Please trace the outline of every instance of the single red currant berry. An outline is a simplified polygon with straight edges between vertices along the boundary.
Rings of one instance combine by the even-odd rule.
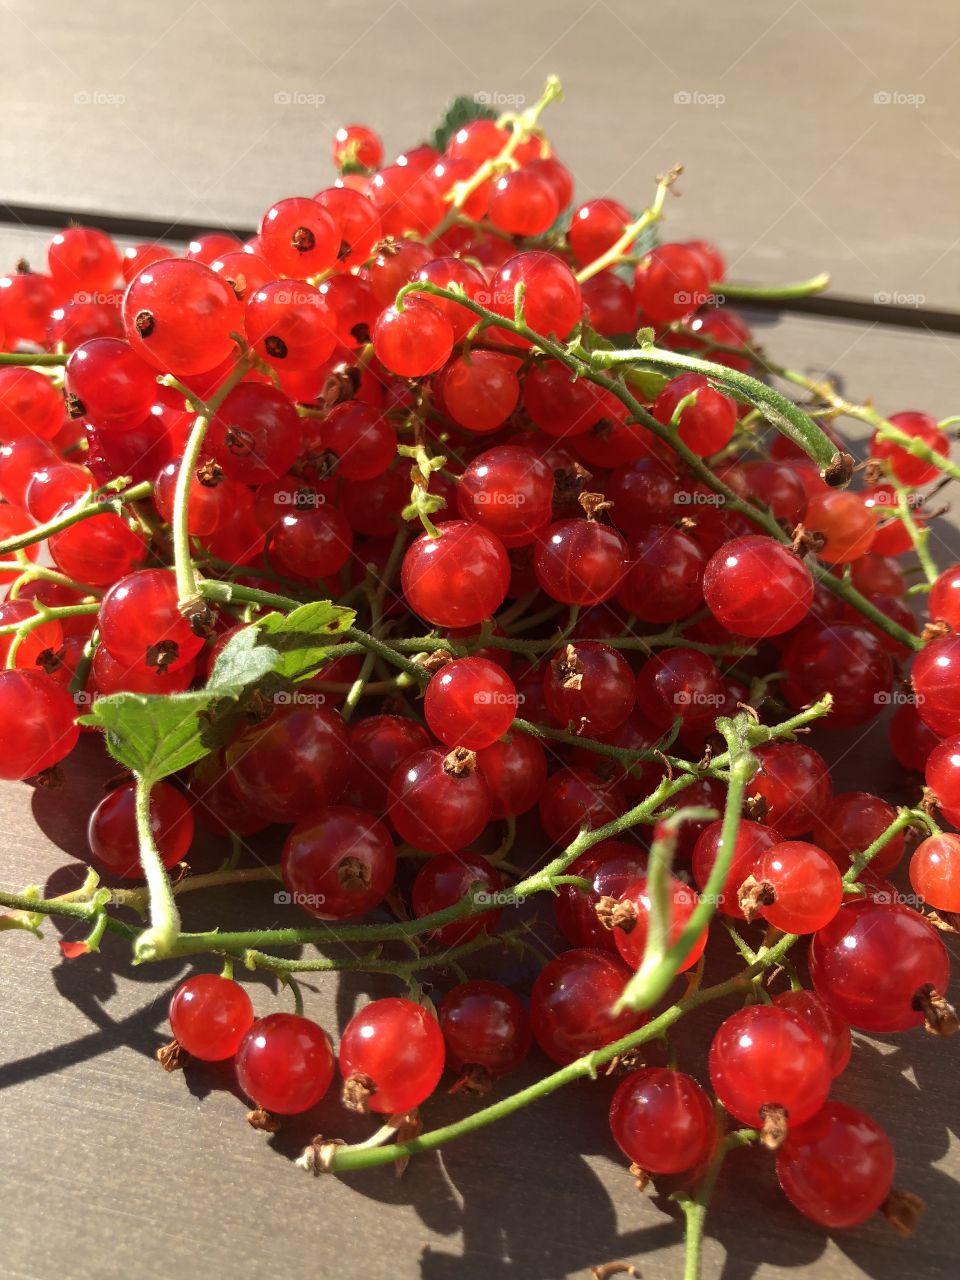
[[[461,289],[468,298],[475,299],[486,287],[485,277],[476,267],[458,257],[445,257],[427,260],[411,278],[447,289],[454,287]],[[476,314],[461,304],[450,299],[426,293],[422,296],[447,319],[453,332],[455,342],[459,342],[478,320]],[[384,302],[392,302],[400,284]],[[474,352],[474,358],[495,353],[482,353]]]
[[[556,219],[559,212],[556,192],[548,179],[536,172],[521,168],[504,174],[494,182],[489,201],[488,216],[494,226],[512,236],[538,236],[547,231]]]
[[[335,458],[336,473],[343,481],[372,480],[386,471],[396,457],[397,441],[395,428],[387,415],[361,403],[353,402],[335,406],[321,425],[321,443]]]
[[[569,246],[578,265],[582,266],[593,262],[600,257],[617,242],[632,219],[629,211],[622,205],[611,199],[595,199],[580,205],[572,214],[567,237]]]
[[[710,1078],[718,1098],[727,1111],[744,1124],[764,1125],[765,1109],[772,1106],[784,1109],[792,1126],[801,1124],[815,1114],[826,1099],[832,1081],[828,1056],[822,1039],[810,1025],[789,1011],[771,1004],[746,1007],[729,1016],[720,1026],[712,1042],[709,1057]]]
[[[236,351],[233,335],[242,329],[241,309],[233,291],[226,281],[200,262],[176,259],[157,262],[143,269],[129,284],[123,303],[123,318],[127,338],[134,349],[152,366],[181,376],[203,373],[214,368]]]
[[[793,628],[807,616],[813,599],[814,585],[810,571],[800,558],[783,545],[766,536],[751,536],[726,543],[711,557],[704,572],[703,593],[706,604],[716,619],[734,634],[757,638],[781,634]]]
[[[143,875],[140,862],[136,809],[136,785],[131,782],[115,788],[97,805],[90,817],[87,831],[88,841],[92,855],[108,872],[125,879],[142,879]],[[178,789],[160,781],[151,788],[149,814],[150,829],[157,849],[165,866],[169,869],[181,862],[188,852],[193,839],[194,823],[190,805]]]
[[[403,840],[428,853],[451,853],[464,849],[480,835],[490,818],[490,799],[486,784],[476,768],[476,756],[458,748],[448,754],[443,749],[431,749],[417,753],[398,768],[390,779],[387,814],[394,828]]]
[[[453,343],[453,331],[447,319],[437,308],[423,298],[411,297],[405,300],[402,311],[393,306],[386,308],[377,319],[373,332],[374,351],[378,359],[390,371],[403,377],[416,378],[436,372],[445,365],[450,356]]]
[[[493,981],[475,979],[458,985],[445,995],[438,1009],[438,1017],[445,1045],[447,1066],[458,1072],[468,1071],[475,1080],[474,1070],[479,1067],[487,1078],[497,1078],[516,1070],[526,1056],[532,1039],[527,1009],[509,989]]]
[[[790,838],[810,832],[830,802],[832,794],[832,786],[828,767],[820,754],[811,748],[797,742],[774,742],[760,746],[755,753],[761,767],[747,785],[747,793],[752,817],[777,829],[785,837]]]
[[[863,899],[844,905],[830,923],[814,935],[809,955],[810,976],[818,993],[836,1012],[858,1030],[883,1033],[901,1031],[922,1023],[924,1016],[924,995],[928,991],[945,992],[949,978],[949,960],[941,939],[922,916],[907,907]]]
[[[402,590],[409,608],[435,627],[462,627],[476,625],[496,612],[506,597],[510,578],[509,562],[502,544],[496,537],[478,525],[462,521],[449,521],[437,525],[437,538],[426,533],[414,541],[405,553],[401,571]]]
[[[581,435],[591,429],[602,418],[602,405],[590,384],[583,381],[573,381],[570,372],[559,363],[547,361],[532,368],[524,376],[522,397],[523,407],[537,427],[547,435],[557,438]]]
[[[395,769],[417,752],[432,746],[430,735],[415,721],[396,715],[377,715],[358,720],[348,727],[350,753],[353,766],[351,777],[343,797],[344,802],[375,812],[382,812],[386,807],[388,781]]]
[[[924,485],[936,478],[939,473],[936,464],[914,455],[902,446],[887,438],[877,431],[871,440],[870,451],[872,458],[886,461],[895,478],[902,484],[912,487]],[[891,415],[889,422],[914,439],[918,440],[940,456],[947,457],[950,450],[949,441],[945,433],[939,428],[935,419],[923,412],[907,411]]]
[[[751,873],[759,858],[769,849],[781,842],[781,835],[771,828],[743,819],[739,825],[729,870],[716,899],[718,910],[727,916],[742,918],[738,900],[739,888]],[[707,892],[710,877],[720,849],[723,822],[717,819],[704,829],[697,838],[692,857],[693,877],[702,894]]]
[[[769,894],[760,898],[760,913],[769,924],[785,933],[805,934],[812,933],[828,924],[839,909],[843,898],[843,888],[839,870],[831,858],[815,845],[802,841],[785,841],[775,845],[760,856],[753,870],[753,876]]]
[[[172,572],[164,569],[145,570],[123,577],[112,586],[102,600],[97,618],[101,640],[114,658],[130,667],[146,666],[164,670],[175,670],[191,661],[203,647],[203,638],[193,633],[190,623],[179,611],[176,578]]]
[[[371,170],[379,168],[383,160],[383,144],[377,133],[363,125],[354,124],[338,127],[332,140],[331,149],[333,161],[338,169],[357,166]]]
[[[484,894],[489,902],[503,893],[503,881],[499,872],[483,856],[460,852],[456,854],[440,854],[425,861],[417,873],[412,886],[411,899],[414,915],[420,919],[451,907],[478,892]],[[431,931],[429,936],[439,947],[450,948],[459,946],[486,930],[492,934],[502,913],[499,907],[442,925]]]
[[[646,1068],[629,1073],[620,1083],[612,1099],[609,1116],[611,1132],[618,1145],[628,1158],[645,1172],[655,1174],[675,1174],[699,1166],[709,1155],[715,1141],[715,1123],[710,1099],[695,1079],[680,1071],[664,1068]]]
[[[110,237],[96,228],[77,226],[71,226],[53,236],[48,249],[48,263],[51,277],[58,289],[69,296],[79,293],[101,293],[111,289],[120,273],[120,256]]]
[[[337,317],[327,298],[321,290],[303,281],[268,281],[246,292],[245,322],[248,339],[260,356],[280,372],[312,371],[327,361],[333,352],[337,341]]]
[[[791,989],[773,997],[773,1004],[788,1010],[809,1024],[822,1038],[830,1060],[831,1074],[835,1078],[841,1074],[848,1064],[853,1049],[849,1025],[813,991],[806,989]]]
[[[884,800],[867,792],[845,792],[837,795],[823,808],[812,826],[813,841],[829,855],[843,872],[848,871],[853,856],[866,850],[883,834],[896,818],[896,810]],[[881,876],[888,874],[899,863],[905,848],[905,832],[899,832],[890,838],[872,859],[870,865],[874,872]]]
[[[616,948],[623,959],[635,970],[642,964],[648,936],[651,905],[647,880],[642,878],[630,883],[621,894],[614,912],[618,922],[612,931]],[[670,923],[668,945],[676,943],[696,909],[698,897],[688,885],[671,876],[668,884]],[[704,928],[678,967],[680,972],[694,965],[701,956],[707,941],[708,929]]]
[[[628,663],[615,649],[594,641],[585,640],[570,644],[553,654],[544,672],[544,689],[547,707],[554,722],[563,727],[572,726],[575,733],[584,732],[590,737],[612,732],[625,722],[633,709],[636,693],[635,679]]]
[[[293,828],[284,843],[281,862],[283,881],[295,903],[319,919],[342,920],[360,917],[377,905],[392,885],[395,871],[395,851],[387,829],[370,814],[348,806],[332,806],[320,810],[307,822]]]
[[[271,268],[279,274],[302,280],[324,272],[335,263],[340,247],[340,240],[335,223],[329,212],[315,201],[304,197],[291,197],[274,204],[263,216],[258,235],[261,254]]]
[[[552,899],[557,924],[564,937],[573,947],[590,947],[613,951],[617,949],[613,931],[605,927],[598,918],[595,908],[602,897],[619,899],[630,884],[646,875],[647,855],[639,847],[615,840],[601,842],[578,857],[567,869],[567,874],[591,881],[592,889],[586,892],[572,885],[562,885]]]
[[[824,723],[829,728],[853,727],[872,719],[889,700],[893,674],[891,658],[875,635],[861,626],[842,624],[822,626],[810,621],[795,632],[783,651],[780,666],[787,674],[781,687],[788,705],[796,710],[815,702],[829,691],[834,702]]]
[[[539,805],[540,820],[545,832],[554,843],[566,845],[584,828],[593,830],[621,816],[628,807],[623,787],[615,777],[604,777],[585,768],[560,768],[550,775],[541,793]]]
[[[523,285],[523,312],[526,325],[538,335],[564,338],[581,318],[582,306],[579,284],[567,265],[556,255],[543,251],[529,251],[510,258],[497,272],[490,287],[489,310],[513,320],[517,285]],[[526,345],[526,340],[504,330],[501,337],[507,342]]]
[[[554,1062],[565,1065],[594,1050],[602,1048],[642,1026],[647,1016],[626,1009],[616,1015],[612,1011],[630,977],[630,971],[624,963],[607,952],[593,949],[574,949],[557,956],[541,970],[531,993],[530,1016],[533,1034],[542,1051]]]
[[[378,211],[366,195],[345,187],[330,187],[316,194],[315,200],[334,220],[340,239],[340,245],[337,257],[337,266],[342,273],[361,266],[369,260],[382,234],[382,225]],[[343,279],[355,280],[357,278],[344,275]]]
[[[642,715],[655,726],[668,729],[679,716],[684,722],[714,721],[725,701],[719,669],[709,657],[697,651],[681,648],[669,648],[661,651],[649,659],[640,670],[637,677],[637,705]]]
[[[680,529],[654,525],[644,530],[630,541],[628,567],[617,597],[624,610],[645,622],[670,622],[687,617],[702,605],[705,557],[697,543]]]
[[[921,719],[915,705],[905,701],[895,711],[889,723],[889,738],[892,754],[903,768],[910,771],[923,772],[928,758],[934,748],[941,740],[940,736]]]
[[[955,564],[944,570],[931,587],[928,598],[928,610],[932,621],[944,621],[954,630],[960,629],[960,564]]]
[[[449,747],[462,747],[475,751],[491,745],[507,732],[516,714],[517,698],[515,686],[502,667],[483,658],[468,657],[451,660],[434,673],[427,686],[424,699],[424,714],[431,732]]]
[[[295,1115],[309,1110],[325,1095],[334,1077],[335,1061],[329,1038],[320,1026],[311,1020],[294,1014],[274,1013],[254,1022],[240,1044],[236,1057],[237,1080],[244,1093],[260,1108],[277,1115]]]
[[[581,284],[581,293],[585,317],[590,326],[600,334],[609,337],[633,332],[636,328],[637,311],[632,290],[627,282],[610,270],[597,274]]]
[[[865,504],[863,495],[846,490],[829,489],[810,497],[804,519],[804,525],[809,532],[820,536],[823,541],[816,551],[819,558],[829,565],[848,563],[867,553],[874,541],[877,525],[876,511]]]
[[[29,342],[40,346],[44,345],[50,315],[57,302],[57,288],[49,276],[24,270],[11,275],[0,277],[0,309],[8,342],[12,345],[19,341]]]
[[[675,426],[680,440],[701,457],[707,457],[723,448],[731,439],[736,425],[737,411],[733,401],[710,386],[706,377],[698,374],[685,374],[669,382],[658,395],[652,408],[653,416],[666,427]],[[682,409],[674,422],[680,403],[690,397],[690,402]]]
[[[909,870],[910,882],[915,891],[935,910],[960,914],[960,836],[952,833],[943,833],[925,839],[918,845],[911,858]]]
[[[467,356],[452,359],[444,370],[440,384],[440,397],[449,417],[460,426],[476,434],[484,434],[500,430],[516,407],[521,391],[514,358],[496,352],[476,351]]]
[[[351,1019],[344,1030],[340,1043],[339,1064],[344,1081],[344,1102],[350,1109],[390,1115],[403,1113],[420,1105],[434,1090],[442,1075],[445,1058],[444,1039],[436,1018],[425,1007],[402,998],[388,998],[371,1002]]]
[[[2,734],[2,748],[0,752],[0,779],[17,780],[34,777],[58,763],[67,756],[76,744],[79,734],[75,719],[77,709],[70,694],[46,674],[26,670],[0,669],[0,730]]]
[[[472,460],[462,474],[457,489],[457,503],[463,519],[477,522],[485,529],[499,537],[505,546],[528,545],[551,519],[554,488],[554,477],[551,468],[529,449],[513,445],[504,445],[483,452]]]
[[[8,367],[0,369],[0,437],[4,442],[32,436],[40,440],[52,440],[63,426],[65,410],[62,397],[47,377],[35,370],[27,368]]]
[[[547,780],[547,759],[543,746],[532,737],[515,731],[477,753],[477,768],[487,785],[491,802],[491,819],[499,819],[516,817],[532,808],[539,800]]]
[[[13,662],[9,663],[9,654],[16,632],[0,632],[0,667],[14,666],[18,669],[33,669],[55,675],[59,665],[58,654],[64,643],[63,627],[56,618],[52,617],[38,623],[26,631],[20,632],[20,641],[15,652]],[[17,625],[29,619],[37,620],[37,612],[31,600],[20,597],[0,602],[0,628]]]
[[[123,250],[121,270],[124,283],[129,284],[134,277],[144,268],[162,260],[176,257],[174,250],[162,244],[145,242],[130,246]]]
[[[210,974],[201,974],[190,978],[179,986],[171,999],[169,1015],[173,1036],[187,1053],[202,1061],[223,1061],[234,1056],[255,1018],[249,995],[240,984],[230,979]]]
[[[542,589],[553,599],[566,604],[593,605],[609,599],[619,590],[626,572],[628,559],[628,545],[617,531],[592,519],[575,519],[558,522],[548,527],[540,538],[535,561],[536,578]]]
[[[791,1129],[787,1139],[777,1153],[777,1175],[786,1196],[804,1216],[830,1229],[854,1226],[864,1221],[879,1208],[889,1195],[893,1182],[895,1162],[892,1144],[884,1131],[871,1117],[841,1102],[828,1101],[815,1116]]]
[[[643,313],[657,326],[664,326],[697,310],[706,300],[710,285],[709,272],[701,254],[687,245],[676,243],[658,245],[637,265],[634,278],[634,292],[637,303]]]
[[[960,636],[946,635],[927,643],[914,659],[911,679],[916,698],[917,711],[922,721],[938,734],[948,736],[960,733]]]

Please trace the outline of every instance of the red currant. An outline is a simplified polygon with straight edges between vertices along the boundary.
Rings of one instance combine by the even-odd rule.
[[[236,1055],[237,1080],[244,1093],[260,1108],[279,1115],[299,1114],[312,1108],[326,1093],[333,1079],[335,1062],[329,1038],[318,1024],[296,1014],[274,1013],[254,1022],[242,1040]]]
[[[444,1039],[447,1065],[454,1070],[479,1067],[491,1077],[496,1078],[513,1072],[526,1057],[531,1041],[531,1033],[527,1011],[518,998],[507,988],[496,982],[476,978],[456,986],[444,996],[438,1010],[439,1023]]]
[[[360,1105],[353,1104],[356,1108],[389,1115],[400,1114],[420,1105],[434,1090],[442,1075],[445,1058],[444,1039],[436,1018],[422,1006],[400,997],[372,1001],[349,1021],[342,1035],[339,1054],[340,1070],[345,1082],[345,1098],[349,1098],[352,1082],[359,1086]]]
[[[409,607],[433,626],[460,627],[478,624],[495,612],[503,602],[509,585],[509,565],[504,547],[497,538],[478,525],[462,521],[449,521],[437,525],[438,538],[425,533],[406,550],[401,571],[402,589]]]
[[[889,1194],[893,1181],[895,1161],[891,1142],[878,1124],[867,1115],[841,1102],[828,1101],[819,1112],[804,1123],[793,1128],[777,1154],[777,1176],[786,1195],[799,1211],[813,1221],[831,1229],[858,1225],[878,1209]]]
[[[283,882],[297,904],[319,919],[340,920],[359,917],[377,905],[392,885],[395,869],[395,851],[387,829],[370,814],[348,806],[333,806],[314,812],[309,821],[294,828],[287,837],[282,854]]]
[[[88,841],[92,855],[109,873],[125,879],[142,879],[136,816],[136,787],[134,783],[126,783],[110,791],[91,813],[87,831]],[[150,797],[150,827],[154,841],[165,866],[169,869],[181,862],[188,852],[193,839],[194,823],[189,803],[178,790],[166,783],[160,781],[152,787]]]
[[[655,1174],[677,1174],[701,1164],[709,1155],[715,1140],[715,1123],[710,1100],[703,1088],[689,1075],[673,1069],[648,1067],[628,1074],[619,1084],[611,1102],[609,1119],[612,1136],[626,1156],[645,1172]]]
[[[396,769],[390,780],[387,813],[394,828],[403,840],[428,853],[456,852],[467,847],[480,835],[490,818],[490,797],[485,782],[470,759],[461,759],[457,752],[446,753],[443,749],[429,749],[412,756]]]
[[[791,1126],[801,1124],[815,1114],[825,1102],[831,1083],[829,1059],[822,1039],[810,1025],[789,1011],[771,1004],[746,1007],[729,1016],[720,1026],[712,1042],[709,1057],[710,1078],[718,1098],[727,1111],[744,1124],[763,1125],[765,1107],[772,1105],[786,1109]]]
[[[234,1056],[254,1020],[253,1008],[249,996],[241,985],[230,979],[210,974],[201,974],[190,978],[179,986],[171,999],[169,1015],[173,1036],[188,1054],[202,1061],[223,1061]]]
[[[960,836],[952,833],[943,833],[925,839],[918,845],[911,858],[909,870],[911,886],[934,910],[960,914]]]
[[[615,1015],[611,1009],[622,994],[631,973],[624,963],[607,952],[593,949],[574,949],[557,956],[542,969],[535,982],[531,996],[530,1017],[533,1034],[542,1051],[554,1062],[564,1065],[594,1050],[602,1048],[642,1026],[646,1016],[627,1009]]]

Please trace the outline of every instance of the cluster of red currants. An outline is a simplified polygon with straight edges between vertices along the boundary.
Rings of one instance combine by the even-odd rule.
[[[0,609],[0,777],[42,778],[75,748],[78,712],[113,694],[171,695],[203,687],[225,646],[281,591],[297,602],[330,597],[366,609],[380,677],[360,652],[335,653],[188,769],[151,787],[149,828],[168,870],[188,856],[197,821],[215,835],[246,838],[275,823],[285,826],[281,874],[292,901],[321,921],[353,921],[378,908],[398,885],[398,851],[421,855],[406,898],[416,920],[486,894],[485,909],[462,913],[428,934],[438,960],[496,927],[511,872],[478,850],[494,823],[521,827],[532,861],[622,818],[674,773],[673,745],[697,765],[675,803],[722,810],[726,789],[715,722],[747,705],[766,724],[832,695],[824,730],[862,726],[892,706],[890,749],[904,770],[923,774],[945,820],[960,827],[960,565],[934,581],[928,601],[935,636],[921,648],[900,561],[927,517],[914,497],[948,454],[947,434],[923,412],[897,413],[873,438],[864,488],[833,488],[801,446],[783,434],[764,443],[758,409],[720,375],[763,373],[745,319],[710,296],[725,276],[722,256],[707,242],[662,243],[631,258],[633,215],[611,198],[574,205],[572,179],[539,130],[479,118],[454,132],[443,151],[420,145],[386,166],[378,136],[357,125],[336,134],[337,181],[314,196],[280,199],[248,243],[210,232],[179,256],[161,243],[120,250],[99,230],[73,226],[52,239],[45,274],[22,269],[0,281],[0,331],[11,354],[0,369],[0,574],[9,591]],[[729,921],[763,919],[771,937],[808,935],[811,989],[799,986],[730,1014],[713,1039],[708,1075],[722,1107],[777,1146],[780,1184],[802,1213],[832,1227],[860,1222],[886,1200],[894,1177],[891,1143],[872,1119],[827,1095],[850,1056],[850,1027],[884,1034],[947,1018],[948,955],[928,917],[886,881],[905,853],[908,824],[884,798],[862,791],[835,794],[825,757],[807,743],[778,739],[760,746],[717,909]],[[653,933],[647,845],[630,829],[571,857],[552,903],[564,949],[538,973],[527,1007],[506,985],[476,978],[452,987],[433,1012],[409,999],[376,999],[353,1018],[340,1036],[339,1065],[349,1106],[395,1116],[419,1106],[437,1088],[445,1063],[477,1084],[516,1070],[532,1042],[561,1067],[639,1030],[648,1015],[618,1005]],[[282,1115],[309,1110],[330,1088],[336,1064],[327,1033],[299,1013],[258,1018],[238,982],[206,974],[187,979],[171,1002],[171,1024],[180,1049],[204,1061],[234,1058],[239,1085],[261,1111]],[[613,1138],[645,1173],[697,1175],[720,1140],[709,1094],[674,1067],[645,1067],[622,1078],[609,1111]],[[680,374],[629,384],[572,372],[566,340],[621,338],[648,326]],[[722,850],[723,821],[683,821],[668,889],[671,941],[682,936]],[[113,788],[89,817],[90,859],[110,876],[141,877],[136,784]],[[960,840],[931,821],[908,867],[915,892],[943,918],[960,911]],[[237,590],[198,614],[183,592],[184,572]],[[681,966],[700,963],[711,930],[705,925]],[[910,686],[899,674],[916,647]]]

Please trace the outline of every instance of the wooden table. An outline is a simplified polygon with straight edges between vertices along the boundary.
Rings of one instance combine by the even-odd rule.
[[[327,183],[329,134],[344,119],[368,119],[395,149],[424,135],[455,92],[536,96],[548,70],[561,74],[568,103],[552,110],[551,135],[585,191],[643,204],[658,171],[684,160],[683,199],[669,204],[670,235],[710,234],[725,247],[735,278],[772,282],[831,269],[839,292],[871,302],[880,294],[956,309],[957,112],[954,85],[960,41],[960,12],[947,0],[908,10],[890,1],[642,5],[625,0],[517,5],[491,0],[479,10],[424,0],[387,4],[177,0],[160,7],[137,0],[98,13],[59,1],[6,0],[0,12],[4,66],[0,89],[0,200],[50,209],[157,216],[177,222],[252,225],[271,199]],[[246,1274],[553,1280],[613,1259],[636,1260],[644,1277],[675,1277],[682,1271],[681,1230],[670,1204],[638,1196],[606,1133],[607,1084],[576,1086],[415,1164],[399,1183],[388,1170],[317,1182],[291,1167],[291,1158],[314,1132],[359,1136],[333,1098],[273,1140],[247,1129],[227,1072],[203,1067],[169,1078],[150,1059],[166,1035],[166,1001],[187,968],[172,963],[134,971],[110,941],[99,957],[59,962],[53,923],[42,942],[15,932],[0,937],[0,1176],[3,1216],[0,1268],[5,1276],[69,1280]],[[798,1217],[781,1198],[768,1159],[751,1151],[732,1158],[712,1209],[705,1273],[731,1280],[803,1274],[831,1279],[955,1276],[958,1243],[956,1050],[915,1033],[896,1040],[862,1038],[836,1095],[877,1115],[897,1143],[898,1183],[922,1195],[930,1207],[916,1240],[902,1245],[879,1220],[831,1239]],[[851,394],[873,394],[882,408],[956,412],[960,338],[793,316],[760,331],[770,349],[801,368],[842,370]],[[111,767],[85,742],[58,793],[0,787],[0,885],[69,888],[84,848],[83,819]],[[843,786],[903,787],[878,735],[849,755],[850,738],[833,743]],[[309,1011],[328,1027],[341,1026],[355,1003],[390,986],[353,979],[308,990]],[[45,232],[0,227],[2,260],[42,255]],[[237,892],[236,920],[275,922],[269,891]],[[701,1072],[712,1011],[678,1039],[684,1060]],[[441,1095],[427,1108],[430,1127],[465,1113],[470,1103]],[[954,526],[940,521],[935,552],[944,564],[959,557]],[[258,1012],[274,1009],[277,996],[259,980],[251,984]],[[518,1084],[544,1073],[536,1053]],[[198,901],[189,922],[208,919]]]

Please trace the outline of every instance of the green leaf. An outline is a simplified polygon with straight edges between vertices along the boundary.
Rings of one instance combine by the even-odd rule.
[[[450,140],[456,132],[470,122],[480,119],[496,119],[498,113],[490,106],[470,97],[462,95],[456,98],[450,103],[442,120],[433,133],[430,143],[439,151],[444,152]]]
[[[97,700],[89,714],[79,718],[81,723],[104,729],[108,750],[119,763],[154,782],[186,767],[227,743],[245,722],[244,705],[263,685],[281,685],[322,664],[335,650],[338,637],[354,623],[354,611],[322,601],[300,606],[289,614],[271,613],[235,634],[219,655],[205,689],[174,695],[146,695],[119,693]]]
[[[103,729],[109,753],[121,764],[153,782],[157,781],[199,760],[228,741],[240,726],[242,715],[238,698],[246,686],[239,685],[214,692],[206,690],[170,695],[146,695],[123,692],[98,699],[89,714],[78,718],[80,723]]]

